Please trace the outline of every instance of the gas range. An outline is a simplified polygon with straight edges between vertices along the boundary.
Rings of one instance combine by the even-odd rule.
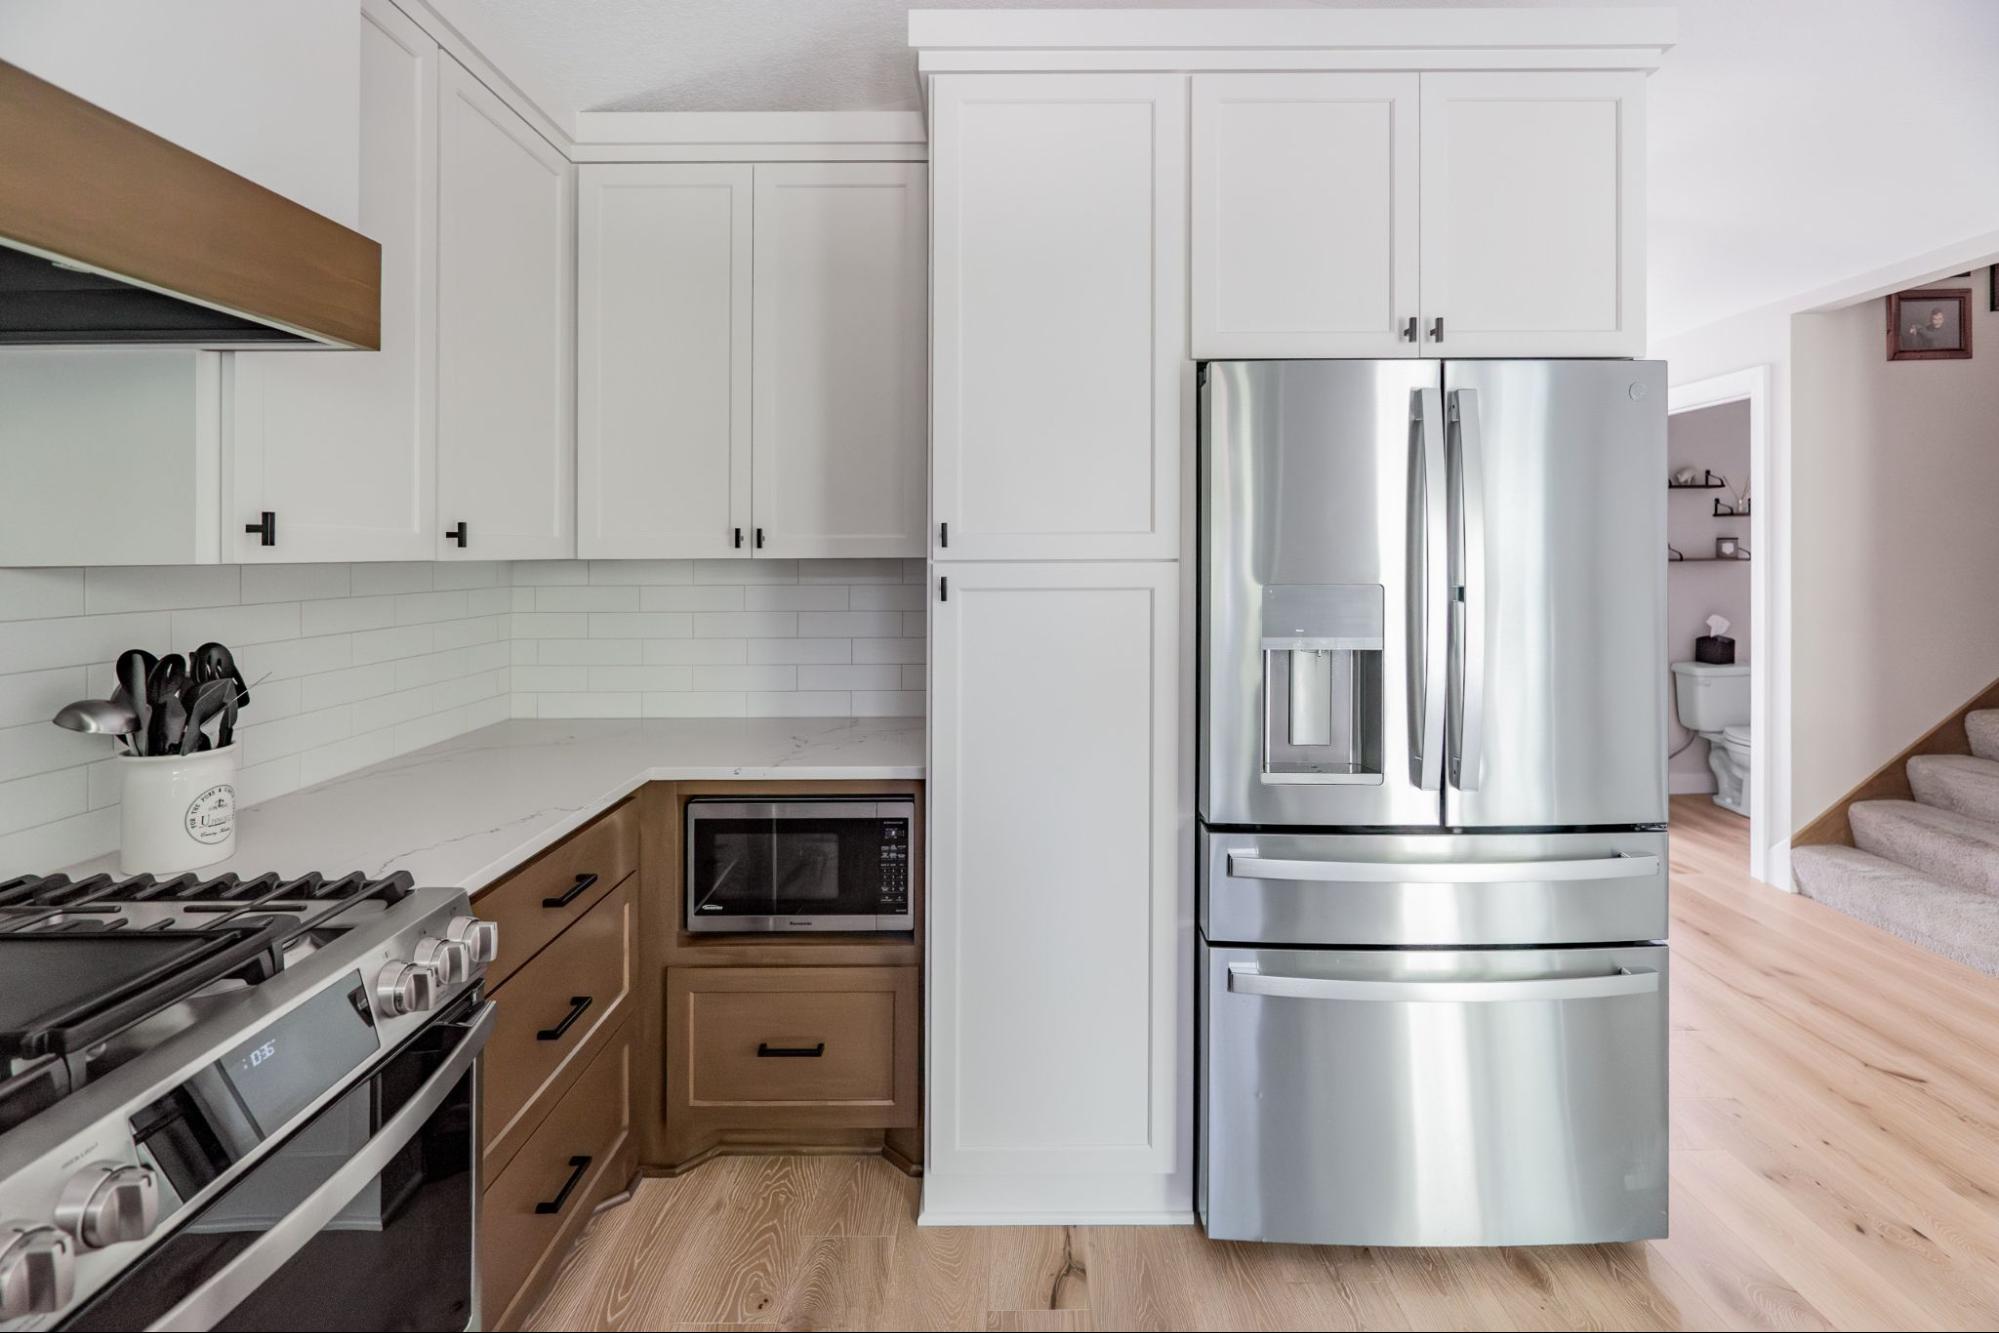
[[[360,1193],[377,1200],[367,1226],[390,1230],[390,1177],[469,1190],[477,1151],[457,1161],[464,1133],[444,1121],[473,1116],[470,1069],[493,1023],[478,990],[497,947],[497,927],[476,919],[462,890],[414,887],[408,876],[27,877],[0,882],[0,1328],[105,1326],[216,1327],[307,1248],[323,1226],[353,1225],[342,1170],[369,1166]],[[302,1177],[309,1178],[292,1199],[273,1199],[272,1181]],[[464,1215],[465,1268],[469,1277],[469,1211],[451,1203],[450,1216]],[[409,1160],[430,1139],[438,1141],[430,1163]],[[339,1150],[297,1145],[332,1133]],[[199,1249],[197,1259],[149,1257]]]

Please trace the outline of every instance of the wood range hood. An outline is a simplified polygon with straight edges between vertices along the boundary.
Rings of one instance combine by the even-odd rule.
[[[376,350],[380,341],[380,247],[376,242],[6,62],[0,60],[0,345],[179,345],[212,348],[325,347]]]

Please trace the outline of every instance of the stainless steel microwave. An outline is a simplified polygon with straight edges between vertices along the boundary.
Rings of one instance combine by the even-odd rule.
[[[915,803],[909,797],[770,800],[766,802],[697,797],[686,804],[686,919],[689,932],[894,931],[914,929],[911,896]]]

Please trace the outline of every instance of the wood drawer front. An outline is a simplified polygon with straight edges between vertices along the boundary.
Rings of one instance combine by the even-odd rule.
[[[485,1189],[480,1206],[479,1254],[482,1312],[487,1327],[517,1326],[536,1293],[529,1289],[548,1277],[596,1204],[625,1185],[632,1171],[629,1114],[633,1043],[629,1024],[605,1043],[575,1084],[536,1129],[510,1163]],[[573,1174],[577,1178],[566,1196],[560,1193]]]
[[[917,1123],[918,972],[915,967],[791,967],[787,968],[677,968],[669,971],[668,1087],[673,1104],[705,1119],[742,1125],[901,1126]],[[817,1055],[778,1054],[817,1050]]]
[[[557,1094],[576,1075],[575,1061],[594,1035],[623,1019],[631,989],[635,883],[630,881],[610,891],[575,924],[517,971],[492,997],[498,1006],[498,1021],[486,1051],[482,1112],[487,1171],[500,1171],[546,1111],[545,1097]]]
[[[499,953],[487,971],[487,989],[493,990],[637,868],[639,857],[637,804],[629,800],[477,896],[475,909],[481,917],[499,923]],[[596,877],[580,892],[572,893],[587,875]]]

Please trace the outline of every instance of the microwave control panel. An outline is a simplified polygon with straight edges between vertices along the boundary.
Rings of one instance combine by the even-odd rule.
[[[899,818],[881,820],[879,872],[879,890],[877,912],[882,915],[896,915],[909,911],[909,876],[910,820]]]

